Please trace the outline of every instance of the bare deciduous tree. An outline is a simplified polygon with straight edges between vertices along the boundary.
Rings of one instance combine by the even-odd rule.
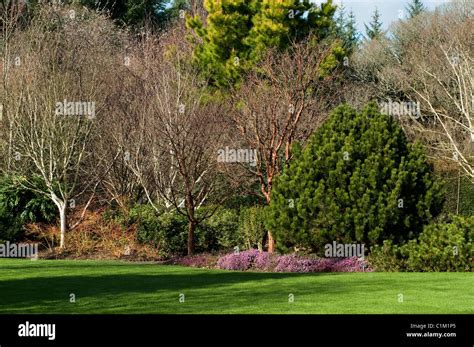
[[[331,45],[320,43],[315,45],[310,37],[307,41],[293,44],[290,50],[281,54],[270,52],[258,67],[249,75],[240,88],[234,90],[232,94],[234,108],[233,117],[233,124],[240,132],[240,144],[251,148],[257,151],[256,166],[246,165],[247,170],[258,179],[261,191],[267,203],[270,203],[274,177],[278,174],[291,158],[291,146],[294,141],[304,142],[307,137],[320,125],[327,115],[329,99],[323,95],[329,92],[331,83],[334,79],[334,74],[328,72],[325,65],[331,59],[332,49]],[[268,232],[268,252],[274,252],[274,240],[271,232]]]
[[[171,35],[166,38],[161,38],[161,43],[151,36],[144,40],[141,47],[134,53],[130,71],[133,81],[129,86],[133,88],[132,99],[128,104],[127,116],[134,120],[135,127],[130,133],[128,142],[119,145],[124,147],[128,157],[126,161],[130,169],[136,176],[149,202],[157,212],[162,212],[162,206],[174,209],[188,218],[188,255],[194,254],[194,236],[197,225],[212,214],[215,209],[210,208],[197,214],[197,209],[205,203],[213,203],[222,186],[223,180],[219,179],[220,173],[217,160],[217,144],[224,131],[220,126],[222,117],[217,104],[206,99],[206,94],[197,72],[181,63],[181,51],[173,49],[180,39]]]
[[[400,122],[408,136],[424,141],[432,157],[456,164],[464,174],[474,181],[474,64],[472,38],[474,34],[474,23],[472,19],[474,5],[471,1],[457,0],[434,12],[423,13],[409,20],[397,23],[392,29],[392,35],[384,40],[380,40],[364,46],[362,50],[355,55],[355,68],[360,79],[376,90],[375,94],[380,100],[407,101],[420,102],[421,117],[401,117]]]
[[[425,42],[431,42],[430,46],[419,45],[411,51],[404,63],[408,68],[403,69],[401,80],[408,95],[420,103],[426,117],[433,118],[431,122],[416,120],[412,123],[416,131],[420,132],[426,142],[435,152],[438,157],[456,162],[464,173],[474,180],[474,49],[471,39],[474,35],[474,22],[468,20],[460,22],[450,17],[459,15],[455,12],[440,18],[432,17],[431,27],[423,33],[421,39]]]
[[[9,85],[12,80],[8,78],[10,70],[15,68],[21,61],[18,56],[13,55],[10,48],[13,38],[20,26],[23,17],[25,13],[25,4],[18,2],[3,0],[0,3],[0,25],[1,31],[0,42],[1,72],[0,107],[0,151],[1,169],[6,170],[10,170],[13,157],[13,123],[6,111],[9,107],[8,102]]]
[[[21,60],[8,74],[8,109],[5,110],[13,125],[12,141],[15,158],[11,170],[26,177],[27,188],[38,191],[51,199],[58,208],[60,219],[60,245],[62,249],[65,245],[65,238],[68,227],[67,208],[87,193],[93,194],[97,187],[100,174],[95,168],[98,163],[96,157],[93,165],[91,159],[94,153],[92,145],[96,136],[95,127],[96,117],[101,117],[108,91],[107,79],[113,71],[113,57],[116,37],[113,24],[91,11],[78,12],[58,6],[54,7],[47,5],[41,8],[27,28],[15,37],[16,45],[11,47],[11,54]],[[42,179],[46,191],[34,185],[33,175]],[[86,201],[85,209],[91,201],[90,196]]]

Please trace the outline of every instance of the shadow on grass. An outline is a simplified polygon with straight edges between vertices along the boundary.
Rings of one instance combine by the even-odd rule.
[[[51,269],[73,269],[75,270],[79,268],[86,269],[102,269],[107,267],[110,268],[129,268],[130,266],[151,267],[156,267],[157,264],[153,263],[134,263],[123,261],[109,261],[111,262],[104,261],[100,263],[94,260],[69,260],[65,261],[61,260],[46,260],[34,261],[27,259],[15,259],[14,264],[11,261],[5,262],[0,257],[0,270],[13,270],[17,271],[26,270],[39,270],[39,269],[47,271]]]
[[[261,282],[267,280],[274,280],[312,276],[316,276],[320,274],[270,273],[205,271],[207,270],[174,268],[168,269],[164,268],[166,272],[153,274],[141,274],[133,273],[113,274],[107,273],[94,275],[90,274],[81,275],[76,273],[81,271],[76,268],[72,274],[56,274],[52,277],[35,277],[19,279],[7,279],[0,281],[0,311],[13,311],[17,309],[28,310],[28,307],[57,305],[68,306],[69,293],[74,293],[77,297],[82,299],[89,298],[93,300],[108,296],[118,296],[133,294],[137,294],[136,299],[139,300],[140,294],[177,295],[181,292],[188,292],[202,289],[206,290],[206,295],[226,296],[231,297],[244,293],[249,293],[246,284],[252,282],[262,284],[262,291],[270,294],[281,291],[279,283],[273,282]],[[312,291],[324,292],[329,289],[314,282],[311,287]],[[224,286],[237,285],[226,293]],[[47,276],[47,269],[32,267],[38,270],[46,270],[41,276]],[[254,286],[253,290],[257,296],[260,290],[256,291]],[[285,285],[292,286],[289,282]],[[22,270],[31,266],[25,266]],[[132,272],[138,272],[139,268]]]
[[[297,293],[300,297],[304,295],[315,300],[327,300],[330,296],[334,300],[343,300],[346,295],[371,296],[393,291],[402,286],[407,290],[420,286],[432,288],[432,293],[442,292],[449,282],[434,281],[433,274],[425,278],[419,274],[378,274],[374,276],[370,274],[324,273],[269,273],[208,270],[166,265],[118,263],[86,263],[82,262],[54,263],[25,263],[0,267],[9,270],[2,279],[0,271],[0,312],[16,313],[89,312],[102,312],[133,313],[157,311],[171,313],[181,310],[198,313],[214,307],[227,307],[244,306],[261,301],[265,305],[283,301],[287,293]],[[191,306],[177,308],[176,304],[179,293],[185,293]],[[80,302],[74,306],[69,303],[69,293],[74,293]],[[198,301],[192,300],[193,296],[200,296]],[[439,288],[432,285],[439,282]]]

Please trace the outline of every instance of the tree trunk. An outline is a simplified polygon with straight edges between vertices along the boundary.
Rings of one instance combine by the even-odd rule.
[[[268,252],[270,253],[274,253],[275,245],[275,241],[271,232],[272,231],[268,231]]]
[[[194,254],[194,235],[197,223],[195,219],[195,209],[194,200],[192,194],[188,191],[185,202],[187,211],[188,223],[188,230],[187,251],[189,256]]]
[[[62,250],[65,246],[65,235],[67,227],[67,221],[66,210],[67,206],[66,202],[59,207],[60,219],[60,247]]]
[[[190,256],[194,254],[194,235],[196,226],[196,222],[194,221],[189,221],[188,226],[188,233],[187,252],[189,256]]]
[[[59,210],[60,220],[60,247],[61,249],[65,247],[65,234],[67,230],[67,199],[65,198],[61,199],[52,191],[51,190],[50,195],[52,200],[58,209]]]
[[[275,247],[275,241],[273,237],[272,232],[269,230],[267,233],[268,246],[267,251],[270,253],[274,253]],[[265,196],[267,204],[268,206],[270,203],[270,193],[268,192]]]

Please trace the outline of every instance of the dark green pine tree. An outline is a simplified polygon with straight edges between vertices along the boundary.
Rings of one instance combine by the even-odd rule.
[[[335,18],[335,24],[336,36],[341,39],[343,43],[343,47],[346,51],[346,55],[350,55],[354,48],[358,44],[359,35],[356,28],[356,23],[355,16],[352,10],[347,14],[344,5],[340,5],[338,8],[337,15]]]
[[[412,18],[418,15],[426,10],[426,9],[421,0],[411,0],[413,1],[409,4],[408,5],[406,9],[410,18]]]
[[[322,254],[325,244],[335,241],[341,243],[363,242],[368,247],[389,239],[399,244],[417,235],[429,221],[440,212],[443,200],[442,192],[435,180],[422,147],[408,141],[402,129],[394,118],[381,113],[375,104],[370,104],[360,113],[345,104],[335,109],[327,121],[311,137],[302,150],[297,144],[293,150],[294,158],[283,174],[276,179],[272,194],[272,199],[266,214],[267,227],[273,231],[279,250],[287,251],[295,247]]]
[[[335,19],[335,25],[336,33],[339,37],[343,37],[345,33],[346,29],[346,12],[344,4],[340,4],[337,8]]]
[[[356,27],[356,21],[355,16],[352,10],[349,12],[348,19],[346,25],[347,44],[349,45],[351,49],[356,46],[359,40],[359,34]]]
[[[372,14],[372,19],[369,25],[365,24],[366,36],[367,38],[373,40],[371,39],[379,38],[382,34],[382,23],[380,17],[380,12],[379,12],[377,7],[376,7],[373,16]]]

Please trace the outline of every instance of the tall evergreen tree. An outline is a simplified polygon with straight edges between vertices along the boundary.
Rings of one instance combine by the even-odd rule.
[[[318,39],[323,39],[333,32],[334,22],[333,17],[336,9],[331,0],[327,0],[319,6],[307,0],[204,0],[204,6],[208,14],[204,22],[200,17],[187,18],[187,26],[192,29],[195,35],[196,48],[194,52],[194,63],[199,66],[209,80],[211,84],[222,87],[239,81],[241,74],[251,68],[263,55],[267,48],[272,47],[280,49],[286,49],[291,41],[297,41],[305,37],[312,31]]]
[[[421,0],[411,0],[413,1],[409,4],[408,5],[406,9],[410,18],[412,18],[418,15],[426,10],[426,9]]]
[[[338,7],[337,15],[335,19],[335,26],[336,36],[342,40],[343,44],[346,54],[350,54],[350,53],[357,44],[359,36],[356,26],[356,21],[355,16],[352,10],[347,14],[343,4]]]
[[[342,4],[338,6],[335,18],[335,22],[336,26],[335,25],[337,35],[341,37],[343,36],[345,32],[346,22],[346,10],[344,4]]]
[[[348,19],[346,25],[346,30],[347,34],[348,42],[351,46],[352,47],[356,45],[359,40],[359,33],[357,30],[357,25],[355,16],[353,11],[352,10],[349,12]]]
[[[376,7],[374,12],[372,16],[372,19],[369,25],[365,24],[366,36],[367,38],[372,40],[372,39],[380,37],[382,34],[382,23],[380,17],[380,13],[377,7]]]

